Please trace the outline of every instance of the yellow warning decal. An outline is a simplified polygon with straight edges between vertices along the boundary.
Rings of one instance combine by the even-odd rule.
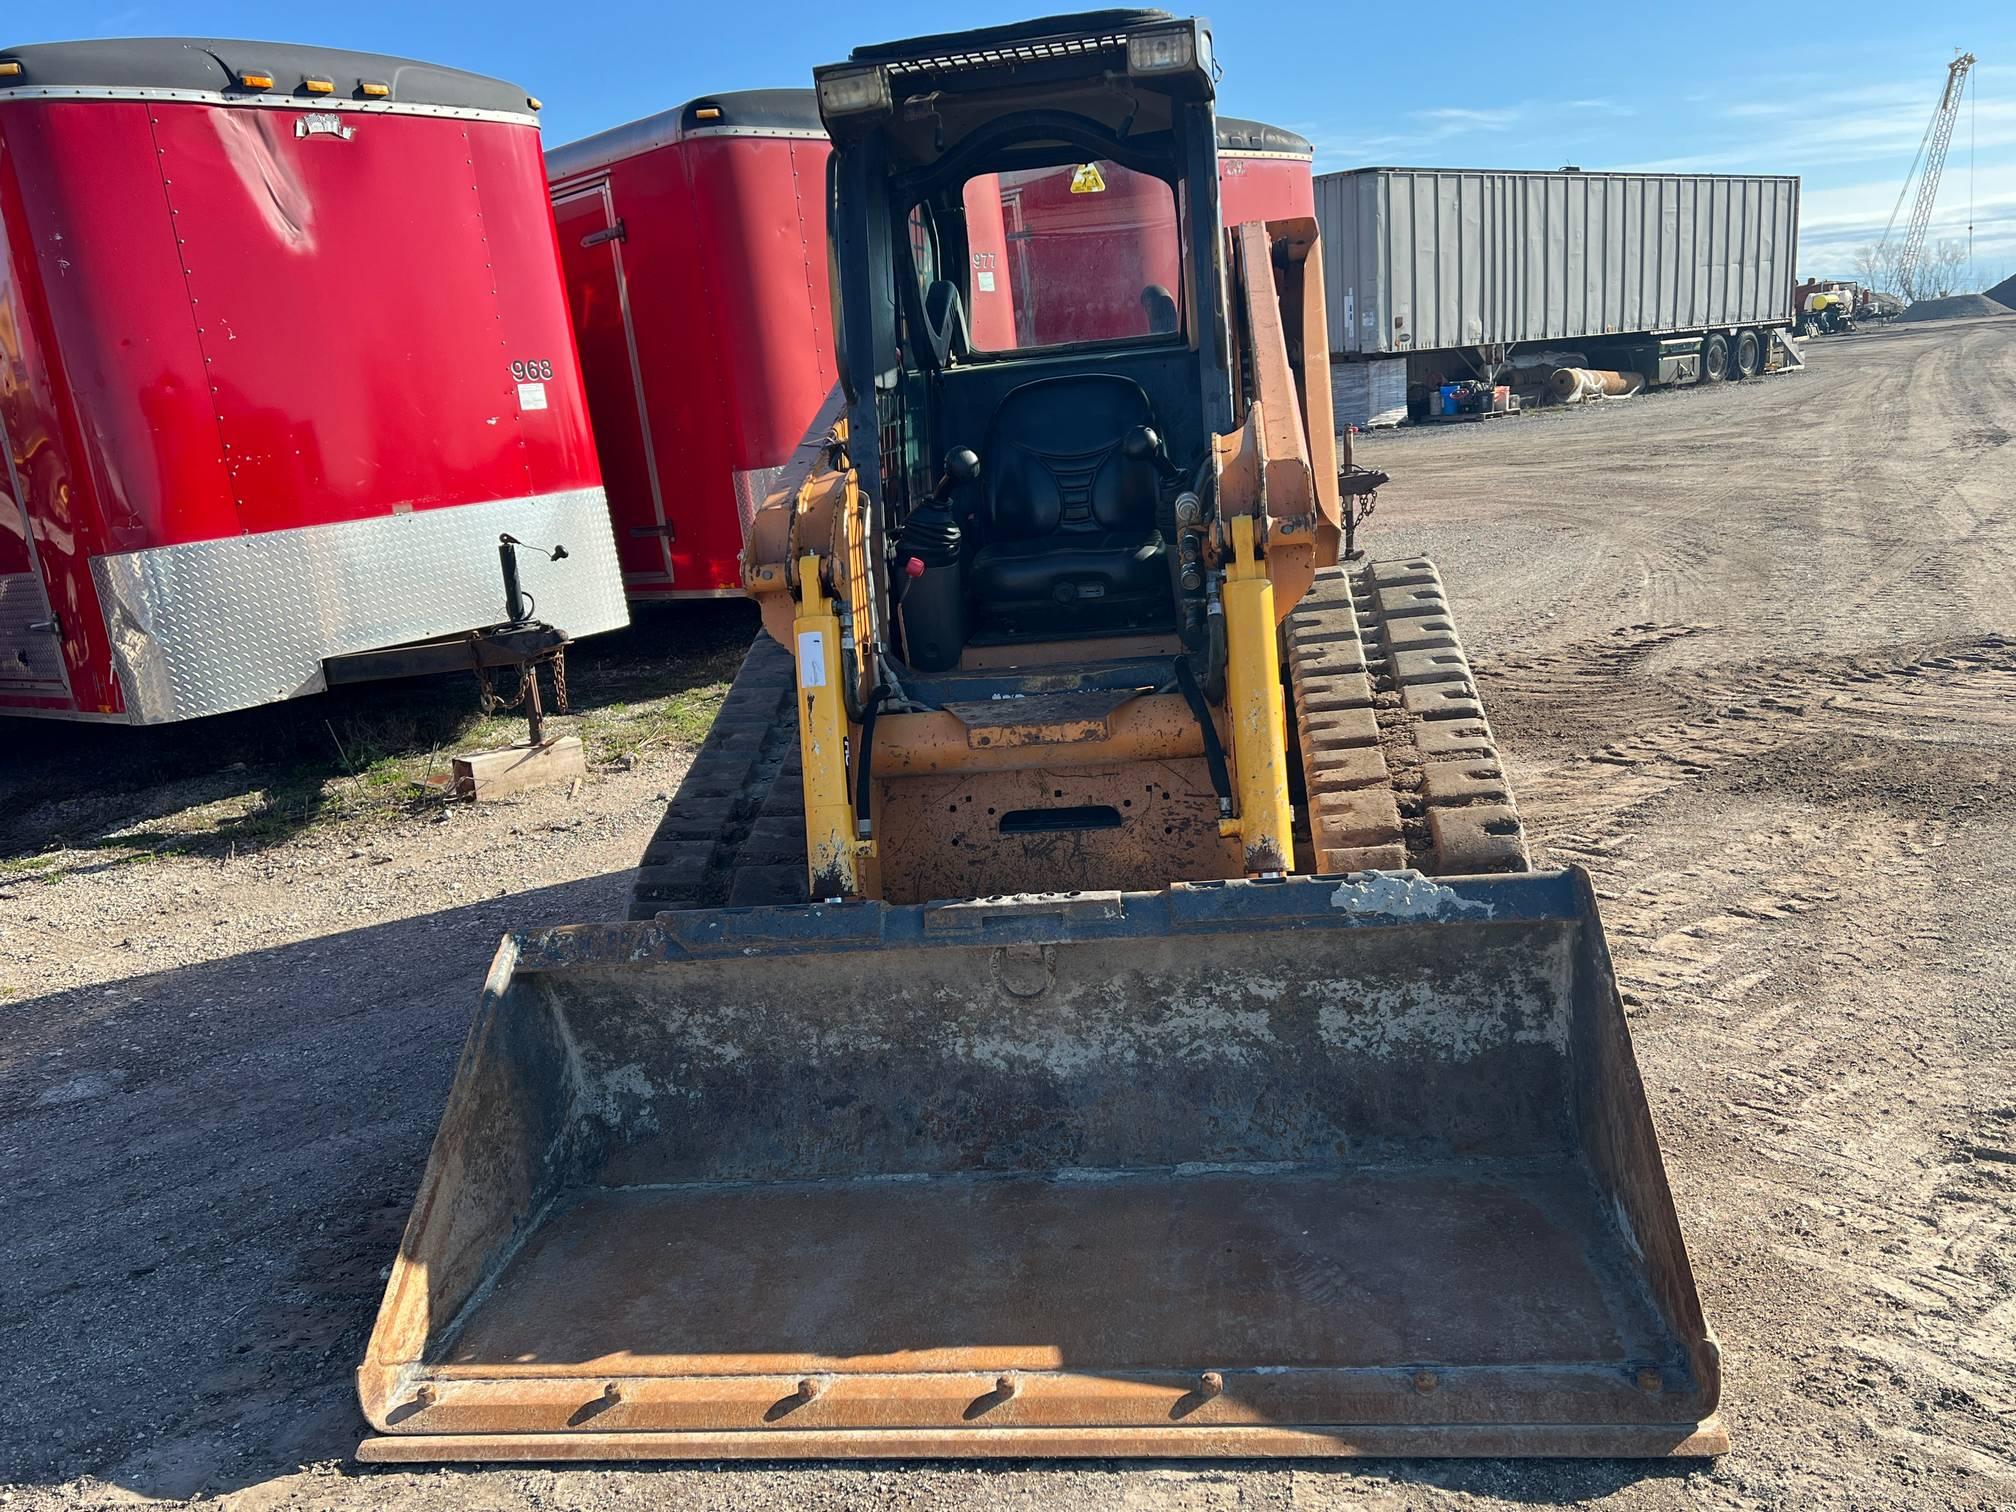
[[[1085,163],[1075,169],[1070,186],[1070,194],[1093,194],[1106,192],[1107,186],[1097,163]]]

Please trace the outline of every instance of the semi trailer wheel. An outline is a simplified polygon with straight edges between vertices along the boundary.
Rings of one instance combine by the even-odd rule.
[[[1728,339],[1722,333],[1713,333],[1704,340],[1701,357],[1700,383],[1720,383],[1728,377],[1730,355]]]
[[[1747,379],[1755,376],[1762,368],[1762,347],[1757,333],[1753,330],[1745,330],[1739,333],[1735,341],[1733,357],[1735,376],[1740,379]]]

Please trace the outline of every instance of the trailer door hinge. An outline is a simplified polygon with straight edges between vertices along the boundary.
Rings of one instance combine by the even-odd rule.
[[[585,249],[609,242],[627,242],[627,232],[625,223],[620,217],[610,227],[587,234],[581,238],[581,246]]]

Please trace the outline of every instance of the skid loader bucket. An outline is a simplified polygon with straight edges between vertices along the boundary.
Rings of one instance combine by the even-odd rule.
[[[371,1460],[845,1456],[1700,1455],[1721,1452],[1717,1348],[1704,1323],[1586,875],[1577,871],[1435,882],[1401,873],[1177,886],[1164,893],[1047,895],[899,908],[874,903],[667,913],[654,923],[567,928],[505,941],[486,988],[359,1379]]]

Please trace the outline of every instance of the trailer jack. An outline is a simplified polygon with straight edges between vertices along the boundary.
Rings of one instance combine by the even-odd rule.
[[[504,621],[459,635],[325,659],[324,677],[328,687],[473,670],[479,686],[479,706],[486,716],[503,710],[523,709],[532,746],[544,744],[546,710],[539,683],[540,667],[550,667],[554,713],[570,712],[564,658],[571,639],[559,628],[535,618],[537,601],[522,585],[515,552],[529,549],[553,562],[568,558],[566,547],[557,544],[548,552],[505,534],[499,538],[499,557],[504,590]],[[493,674],[514,669],[519,673],[516,691],[508,696],[498,693]]]
[[[1356,542],[1357,532],[1376,510],[1378,489],[1390,480],[1385,472],[1351,464],[1339,472],[1338,483],[1342,518],[1343,540],[1342,559],[1353,562],[1362,558],[1363,552]]]

